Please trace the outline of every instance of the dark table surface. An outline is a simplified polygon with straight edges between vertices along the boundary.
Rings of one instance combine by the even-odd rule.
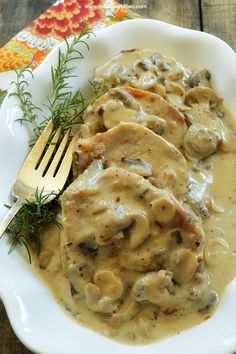
[[[123,0],[119,2],[127,4],[142,5],[147,5],[146,9],[136,11],[144,17],[157,19],[181,26],[205,31],[216,35],[224,40],[236,50],[236,0]],[[23,28],[34,19],[49,6],[54,2],[51,0],[0,0],[0,46],[6,43],[12,36]],[[29,354],[32,353],[19,342],[10,326],[4,307],[0,300],[0,354]]]

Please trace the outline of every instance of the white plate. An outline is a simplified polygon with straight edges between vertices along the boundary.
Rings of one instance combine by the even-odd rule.
[[[55,300],[50,291],[27,262],[26,258],[18,251],[9,256],[7,254],[9,246],[6,236],[0,242],[0,295],[5,305],[12,326],[17,335],[24,344],[34,352],[42,354],[95,354],[171,354],[232,354],[236,349],[236,328],[235,324],[236,314],[236,280],[230,284],[215,315],[211,319],[180,334],[155,343],[143,346],[130,346],[118,343],[91,331],[81,326],[65,314]],[[173,56],[184,64],[197,67],[207,67],[212,74],[212,82],[217,93],[224,98],[226,106],[236,115],[236,55],[228,45],[219,39],[209,34],[181,28],[157,21],[143,19],[126,21],[112,26],[96,33],[96,37],[89,40],[90,50],[87,54],[85,49],[86,60],[79,60],[76,72],[78,79],[71,80],[72,85],[87,88],[87,81],[93,77],[93,69],[124,49],[148,47],[168,56]],[[28,132],[14,120],[20,116],[20,112],[17,101],[14,97],[6,97],[0,113],[0,219],[6,211],[3,204],[10,203],[10,191],[19,167],[27,153],[28,145]],[[29,80],[29,86],[36,104],[42,104],[50,90],[50,66],[56,63],[58,49],[55,49],[35,72],[35,80]]]

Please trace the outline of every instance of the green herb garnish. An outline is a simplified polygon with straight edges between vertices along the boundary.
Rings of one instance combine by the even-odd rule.
[[[27,90],[28,84],[28,83],[25,79],[25,78],[28,72],[33,78],[32,70],[30,68],[30,64],[24,68],[20,69],[19,71],[15,71],[16,73],[16,81],[11,82],[14,84],[16,90],[12,95],[17,97],[20,103],[20,107],[22,112],[22,116],[18,121],[23,124],[27,124],[30,123],[33,127],[34,134],[36,138],[38,138],[41,132],[39,123],[37,121],[38,115],[40,111],[41,113],[41,108],[40,108],[33,104],[32,100],[32,96],[30,92]]]
[[[34,137],[30,142],[31,148],[36,142],[49,120],[52,119],[54,128],[53,133],[59,126],[63,126],[62,134],[74,124],[82,123],[82,114],[88,105],[86,103],[80,88],[73,93],[72,92],[72,88],[67,81],[74,76],[73,71],[76,67],[71,66],[71,62],[85,58],[82,53],[78,48],[78,45],[81,44],[89,50],[89,46],[85,41],[81,39],[84,35],[88,39],[93,33],[87,30],[82,32],[78,37],[74,37],[70,44],[65,40],[67,48],[64,54],[60,49],[58,55],[58,66],[51,68],[52,88],[51,94],[48,98],[48,104],[45,106],[49,109],[45,117],[41,117],[42,113],[41,107],[37,107],[32,101],[32,95],[27,89],[28,84],[25,78],[26,74],[30,74],[33,78],[33,74],[29,66],[26,67],[17,72],[17,78],[13,83],[15,86],[16,91],[12,94],[18,97],[20,103],[20,107],[23,114],[19,121],[23,124],[31,124],[33,127]]]
[[[86,46],[89,51],[88,45],[85,41],[81,40],[81,36],[87,35],[88,39],[92,33],[88,31],[84,31],[79,37],[76,37],[75,36],[70,46],[66,40],[67,50],[65,54],[59,51],[58,65],[56,69],[52,67],[51,72],[53,89],[52,90],[52,96],[49,100],[48,106],[53,123],[55,129],[62,125],[66,128],[70,127],[76,120],[76,123],[81,122],[81,115],[84,111],[87,106],[85,103],[85,100],[82,94],[80,88],[72,95],[71,88],[68,83],[68,79],[75,77],[72,73],[75,68],[68,66],[75,60],[82,59],[84,58],[83,54],[75,47],[79,44],[82,44]]]
[[[41,238],[42,233],[45,227],[50,224],[54,224],[60,227],[60,223],[57,219],[58,209],[58,201],[55,199],[51,202],[47,204],[44,204],[50,197],[53,193],[45,194],[44,191],[38,192],[40,191],[36,190],[35,198],[34,202],[27,200],[8,227],[6,231],[10,236],[12,241],[10,248],[8,253],[10,254],[17,246],[22,246],[26,248],[29,258],[30,263],[31,261],[31,257],[29,248],[29,244],[36,246],[38,252],[40,252]]]
[[[85,58],[78,48],[79,43],[83,45],[89,50],[88,44],[80,37],[85,36],[90,37],[92,32],[84,31],[78,37],[74,37],[70,44],[66,41],[67,48],[65,53],[59,50],[57,67],[51,69],[52,83],[52,91],[47,103],[48,112],[47,116],[42,117],[42,112],[41,108],[34,105],[31,94],[27,89],[28,84],[24,76],[28,73],[33,76],[32,72],[28,66],[17,72],[17,77],[14,83],[16,91],[14,94],[19,99],[22,116],[19,120],[22,124],[30,124],[33,126],[34,138],[30,142],[30,146],[34,145],[49,120],[53,120],[54,131],[62,124],[62,135],[74,124],[82,123],[82,114],[89,104],[85,100],[80,89],[72,93],[68,81],[70,78],[74,77],[73,72],[75,68],[70,64],[76,60]],[[59,227],[60,226],[57,220],[59,202],[57,196],[52,203],[44,204],[49,195],[45,195],[37,190],[34,202],[28,201],[24,204],[9,226],[6,232],[10,235],[12,242],[9,251],[10,254],[17,246],[24,246],[28,253],[30,262],[31,258],[29,246],[36,245],[39,253],[40,251],[40,242],[42,233],[45,227],[50,224],[55,224]]]

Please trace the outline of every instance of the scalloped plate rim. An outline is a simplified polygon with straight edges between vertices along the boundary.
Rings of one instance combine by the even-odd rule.
[[[122,353],[127,354],[169,354],[171,348],[178,354],[199,354],[199,349],[202,354],[229,354],[236,350],[236,329],[233,331],[233,320],[236,315],[236,311],[231,306],[236,293],[236,279],[229,285],[214,316],[209,320],[182,333],[145,346],[130,346],[113,341],[77,324],[62,311],[49,290],[41,279],[37,277],[33,269],[29,266],[20,252],[7,256],[8,243],[5,237],[0,243],[0,294],[7,311],[13,330],[24,345],[34,352],[41,354],[92,354],[96,348],[97,353],[107,354],[112,350],[114,354]],[[236,103],[232,102],[232,96],[229,89],[236,81],[236,54],[224,41],[210,34],[180,27],[156,20],[134,19],[112,25],[112,26],[98,31],[92,45],[99,48],[103,45],[109,52],[109,47],[116,45],[121,49],[121,39],[117,38],[117,43],[110,43],[111,36],[126,32],[126,37],[123,42],[137,43],[138,38],[128,38],[138,32],[140,37],[153,33],[164,35],[166,39],[172,43],[173,57],[185,42],[189,44],[196,42],[201,47],[206,48],[206,52],[199,54],[202,58],[205,54],[207,61],[207,56],[211,57],[213,52],[218,52],[223,64],[232,64],[232,68],[226,67],[224,71],[226,78],[229,70],[232,79],[226,88],[224,74],[221,79],[224,83],[222,88],[216,75],[213,79],[219,93],[229,92],[225,99],[228,105],[236,116]],[[3,103],[0,112],[0,141],[5,142],[3,131],[9,138],[11,143],[22,128],[15,127],[12,115],[18,112],[16,100],[8,94]],[[48,327],[54,330],[55,322],[50,325],[46,322],[44,330],[41,306],[66,325],[59,330],[67,328],[71,331],[63,338],[59,335],[58,340],[50,333],[54,339],[50,341],[43,331]],[[58,48],[65,45],[61,44],[51,52],[45,60],[34,72],[36,80],[44,86],[46,80],[44,72],[48,70],[51,63],[56,61]],[[73,336],[78,333],[79,340],[77,346]],[[18,154],[22,160],[26,152],[26,149]],[[213,330],[217,337],[213,341],[210,336]],[[30,318],[32,313],[37,314],[36,320]],[[27,135],[23,130],[23,137],[18,146]],[[174,47],[174,37],[179,46]],[[46,314],[46,320],[50,322],[50,316]],[[9,147],[10,154],[16,153]],[[11,172],[17,170],[17,166],[12,168]],[[191,57],[191,53],[186,53],[186,57]],[[0,203],[5,202],[0,195]],[[45,302],[40,302],[42,295]],[[197,342],[197,349],[192,345]],[[146,33],[142,33],[141,29],[145,29]],[[1,130],[6,122],[5,130]],[[224,322],[224,327],[218,326]],[[36,309],[39,301],[41,305]],[[198,57],[196,61],[202,62]],[[214,66],[211,60],[210,66]],[[16,165],[20,163],[16,160]],[[102,57],[104,53],[100,53]]]

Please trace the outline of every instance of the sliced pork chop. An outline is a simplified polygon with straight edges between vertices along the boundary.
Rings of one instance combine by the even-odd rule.
[[[99,132],[115,127],[121,122],[133,122],[141,124],[145,126],[172,143],[179,148],[180,148],[183,142],[184,135],[186,134],[187,128],[185,121],[185,117],[173,106],[159,95],[151,92],[133,88],[131,87],[121,87],[119,88],[111,89],[105,94],[94,102],[88,109],[84,115],[84,120],[86,129],[83,128],[85,137],[92,136]]]
[[[177,200],[169,191],[157,188],[141,176],[118,167],[110,167],[104,170],[102,160],[93,162],[64,192],[61,199],[63,232],[61,248],[64,270],[70,282],[72,296],[75,302],[86,298],[86,305],[95,312],[112,313],[115,308],[119,308],[122,297],[128,295],[122,291],[127,285],[133,286],[136,280],[143,276],[142,269],[145,256],[135,261],[135,270],[127,260],[124,267],[122,261],[125,257],[124,252],[131,256],[134,252],[143,254],[143,246],[149,254],[150,262],[156,262],[157,267],[164,263],[173,272],[174,278],[180,283],[189,282],[197,270],[198,259],[202,258],[204,235],[200,219],[182,203]],[[106,299],[106,306],[102,306],[106,289],[114,289],[118,287],[118,296],[111,297],[111,292]],[[104,290],[97,281],[98,273],[105,280]],[[173,241],[173,229],[181,238],[181,243]],[[158,245],[162,241],[162,257],[158,250]],[[181,269],[190,265],[191,269]],[[149,270],[152,265],[147,265]]]
[[[119,54],[108,61],[102,66],[98,67],[95,71],[94,80],[99,84],[106,83],[112,87],[127,85],[154,92],[161,94],[163,97],[165,94],[165,89],[164,84],[166,79],[176,81],[184,87],[191,73],[190,69],[186,68],[181,64],[177,62],[174,58],[164,56],[151,49],[132,49],[130,50],[124,50]]]
[[[188,183],[188,170],[186,161],[183,156],[176,147],[140,124],[123,122],[117,126],[103,133],[96,134],[94,137],[86,139],[79,139],[75,150],[74,159],[74,174],[77,175],[85,170],[90,164],[94,160],[102,158],[106,167],[114,166],[118,166],[146,177],[150,179],[154,185],[160,188],[167,188],[177,196],[181,196],[186,192]]]
[[[168,191],[156,187],[143,177],[119,167],[110,167],[104,170],[102,166],[102,161],[98,160],[93,162],[67,189],[62,196],[62,218],[64,237],[64,245],[68,245],[67,250],[69,257],[76,257],[80,244],[85,244],[89,247],[97,248],[111,243],[116,239],[127,239],[128,244],[125,246],[132,249],[138,247],[150,237],[159,239],[160,235],[164,232],[165,236],[169,231],[177,229],[185,235],[181,247],[187,248],[194,252],[198,252],[202,249],[201,245],[204,237],[200,219],[187,207],[176,199],[173,194]],[[170,240],[166,235],[165,248],[168,248]]]

